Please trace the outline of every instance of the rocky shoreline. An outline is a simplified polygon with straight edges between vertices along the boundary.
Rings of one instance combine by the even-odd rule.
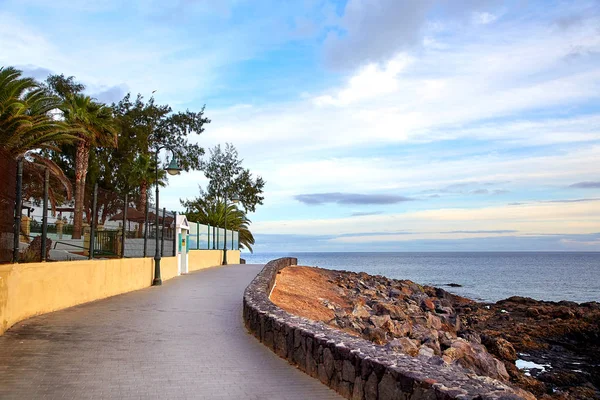
[[[553,303],[515,297],[492,304],[479,303],[450,293],[442,289],[419,285],[413,282],[344,271],[336,271],[307,267],[288,267],[281,271],[271,297],[272,301],[287,311],[310,319],[322,321],[332,326],[391,349],[416,357],[437,357],[447,364],[457,363],[481,375],[488,376],[514,385],[531,392],[539,399],[600,399],[600,305],[596,302],[581,304],[566,302]]]

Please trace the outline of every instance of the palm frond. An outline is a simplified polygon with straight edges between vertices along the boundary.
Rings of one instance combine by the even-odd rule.
[[[60,99],[48,94],[34,79],[22,77],[22,72],[12,67],[0,68],[0,148],[16,158],[23,155],[30,150],[49,148],[55,148],[60,144],[73,142],[76,138],[69,126],[62,121],[57,121],[50,115],[51,111],[59,107]]]
[[[186,213],[188,220],[197,222],[208,225],[222,228],[225,227],[225,214],[227,217],[227,229],[238,231],[239,235],[239,245],[241,249],[247,249],[253,253],[252,245],[255,245],[255,240],[249,228],[251,222],[244,211],[231,204],[226,207],[223,202],[199,197],[190,202],[185,203],[188,209]]]

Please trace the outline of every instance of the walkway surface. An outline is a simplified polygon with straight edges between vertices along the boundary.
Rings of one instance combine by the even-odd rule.
[[[261,269],[262,265],[236,265],[204,270],[164,282],[163,286],[146,289],[40,316],[19,323],[0,337],[0,399],[341,399],[336,393],[278,357],[246,332],[242,320],[242,296],[245,288]]]

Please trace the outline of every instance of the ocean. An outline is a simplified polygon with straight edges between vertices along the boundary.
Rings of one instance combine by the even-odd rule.
[[[420,284],[440,287],[450,292],[479,301],[493,302],[513,296],[531,297],[537,300],[558,301],[565,300],[579,302],[600,301],[600,252],[451,252],[441,253],[373,252],[369,253],[361,252],[295,252],[293,253],[275,253],[241,254],[247,263],[265,263],[276,258],[287,256],[297,257],[299,265],[319,266],[323,268],[361,272],[397,279],[408,279]],[[450,283],[458,284],[463,287],[448,287]]]

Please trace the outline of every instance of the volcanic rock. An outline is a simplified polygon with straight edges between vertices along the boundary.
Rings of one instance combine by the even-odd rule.
[[[314,268],[302,267],[287,267],[279,277],[271,299],[289,312],[318,319],[395,351],[432,360],[439,356],[439,363],[458,364],[478,374],[512,383],[535,394],[538,399],[600,399],[600,304],[594,302],[579,304],[571,302],[545,302],[523,297],[512,297],[493,304],[480,303],[454,295],[442,289],[419,285],[414,282],[345,271],[317,270],[330,289],[322,286],[317,296],[330,300],[316,303],[325,309],[308,314],[306,305],[288,308],[274,298],[283,284],[278,281],[288,268]],[[519,370],[515,364],[519,358],[547,367],[527,370]],[[363,389],[365,394],[378,390],[368,379]]]

